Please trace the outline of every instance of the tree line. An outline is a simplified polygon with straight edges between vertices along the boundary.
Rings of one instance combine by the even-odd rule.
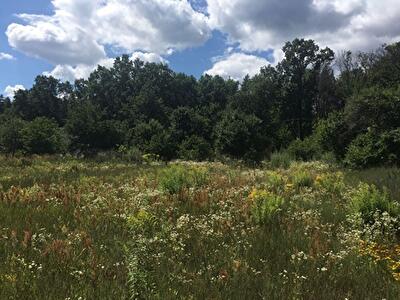
[[[260,161],[269,157],[276,151],[286,151],[296,158],[305,160],[319,158],[325,153],[352,167],[366,167],[388,164],[400,164],[400,43],[385,45],[374,51],[353,53],[349,51],[336,55],[330,48],[321,48],[312,40],[296,39],[283,46],[284,58],[276,67],[265,65],[255,77],[248,76],[240,83],[231,79],[226,80],[219,76],[205,75],[198,79],[192,76],[174,72],[166,64],[146,63],[139,60],[132,61],[125,55],[116,59],[112,68],[98,67],[86,80],[80,79],[73,83],[60,81],[52,77],[38,76],[31,89],[16,91],[13,101],[0,95],[0,151],[9,154],[96,153],[100,151],[117,150],[131,155],[144,154],[154,154],[165,160],[177,159],[204,160],[225,156],[248,161]]]

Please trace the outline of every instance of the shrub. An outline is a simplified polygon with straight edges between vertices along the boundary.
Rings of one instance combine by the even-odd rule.
[[[162,189],[167,192],[171,194],[176,194],[181,192],[185,189],[195,186],[198,187],[204,185],[208,180],[208,171],[206,168],[196,167],[191,168],[186,166],[178,165],[172,165],[162,171],[160,176],[159,183]]]
[[[304,171],[299,171],[293,175],[293,182],[294,186],[298,188],[303,187],[312,187],[314,182],[313,177],[308,172]]]
[[[331,165],[336,165],[338,162],[336,156],[333,152],[326,152],[322,154],[320,158],[321,161],[327,163],[327,164],[333,166]]]
[[[65,151],[67,148],[67,140],[66,136],[58,126],[58,125],[55,121],[42,117],[40,117],[28,123],[24,128],[22,132],[23,138],[23,143],[25,151],[31,154],[52,154]]]
[[[14,154],[18,151],[23,149],[23,129],[27,123],[22,120],[17,118],[8,118],[1,121],[0,128],[0,151],[7,153]]]
[[[266,178],[267,184],[268,186],[273,189],[278,189],[284,187],[286,182],[286,177],[277,172],[271,171],[267,171],[266,176],[267,174],[267,180]]]
[[[141,163],[143,160],[143,156],[141,152],[138,148],[134,147],[128,147],[124,145],[120,145],[118,149],[118,152],[121,158],[124,160],[135,163]]]
[[[344,178],[344,174],[341,172],[328,172],[330,173],[325,173],[317,176],[315,180],[315,182],[316,186],[322,188],[328,192],[336,195],[341,193],[345,189]]]
[[[290,167],[291,163],[294,159],[291,154],[290,154],[286,151],[284,152],[276,152],[272,153],[270,160],[270,166],[273,168],[282,168],[286,169]]]
[[[105,120],[102,112],[100,108],[88,101],[84,101],[72,106],[69,111],[69,116],[65,128],[70,137],[72,150],[80,150],[92,152],[99,150],[107,150],[112,149],[123,141],[123,133],[124,131],[119,121]]]
[[[353,168],[364,168],[378,165],[385,161],[386,152],[386,148],[384,144],[380,141],[380,136],[372,130],[371,130],[364,134],[360,134],[355,140],[354,139],[348,148],[345,158],[345,164]]]
[[[380,141],[384,145],[386,152],[385,162],[390,165],[395,165],[400,166],[400,129],[396,129],[396,130],[389,131],[382,134]]]
[[[400,217],[400,208],[398,204],[390,199],[386,191],[382,192],[377,189],[376,186],[363,183],[359,185],[359,186],[356,192],[352,195],[351,199],[350,204],[352,211],[361,215],[361,217],[366,224],[372,224],[376,221],[374,216],[376,212],[380,213],[387,212],[390,216],[395,217]]]
[[[307,139],[301,140],[298,139],[292,142],[289,146],[287,150],[289,154],[290,155],[296,159],[299,160],[305,161],[309,161],[316,158],[320,155],[321,151],[318,146],[313,137],[308,137]]]
[[[157,154],[163,159],[167,160],[173,158],[175,154],[175,149],[174,144],[171,139],[171,135],[170,130],[166,128],[157,120],[152,119],[147,122],[142,122],[138,124],[135,128],[131,130],[130,134],[130,143],[135,146],[139,148],[142,152],[147,153]]]
[[[211,151],[212,147],[204,138],[194,135],[186,139],[180,144],[179,149],[179,157],[186,160],[199,161],[205,160],[211,156]]]
[[[284,198],[264,190],[253,190],[249,197],[252,202],[251,210],[251,214],[254,220],[258,224],[264,224],[269,222],[280,213],[284,204]]]
[[[221,120],[217,125],[215,129],[216,143],[216,148],[219,153],[229,155],[230,157],[242,159],[249,161],[254,161],[258,162],[262,160],[270,143],[264,129],[262,120],[252,114],[246,114],[240,111],[234,110],[230,110],[225,112]]]
[[[352,137],[349,133],[347,124],[345,122],[343,113],[331,113],[327,119],[320,120],[315,127],[313,136],[318,147],[324,152],[332,152],[338,158],[343,158],[345,155],[347,147],[351,141]]]

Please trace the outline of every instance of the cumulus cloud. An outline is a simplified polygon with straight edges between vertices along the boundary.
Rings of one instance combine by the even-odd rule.
[[[68,81],[72,82],[77,79],[87,79],[90,75],[98,66],[102,66],[107,68],[111,68],[114,63],[114,58],[106,58],[100,60],[97,64],[89,65],[83,64],[79,64],[75,66],[67,65],[57,65],[52,71],[43,73],[44,75],[53,77],[59,79],[63,81]],[[169,62],[159,55],[154,53],[146,53],[137,51],[133,53],[130,57],[131,60],[139,59],[145,62],[158,63],[163,63],[165,64]]]
[[[210,36],[211,32],[208,24],[208,20],[205,15],[194,10],[187,0],[134,0],[106,0],[104,5],[97,9],[94,19],[94,23],[96,23],[96,34],[103,43],[107,43],[123,49],[131,51],[138,50],[163,54],[167,53],[172,49],[181,50],[190,47],[202,45]]]
[[[0,52],[0,60],[13,60],[15,59],[11,54]]]
[[[258,56],[241,53],[234,53],[224,57],[218,58],[213,67],[205,72],[205,74],[214,75],[218,75],[226,79],[229,78],[240,81],[247,75],[253,76],[259,73],[261,67],[271,64],[266,59]]]
[[[139,59],[142,61],[152,63],[161,63],[166,64],[169,62],[161,56],[155,53],[154,53],[134,52],[131,56],[131,60]]]
[[[334,51],[349,50],[370,50],[384,43],[391,43],[400,39],[400,6],[396,0],[222,0],[51,0],[55,11],[50,15],[19,14],[20,21],[9,25],[6,32],[10,46],[28,55],[46,60],[56,66],[52,73],[60,77],[69,78],[85,77],[94,67],[108,60],[106,52],[111,51],[113,55],[121,53],[132,53],[143,60],[166,63],[160,55],[165,56],[177,51],[202,45],[210,38],[213,30],[218,30],[227,36],[227,46],[234,46],[236,52],[255,53],[260,50],[273,50],[274,64],[282,58],[281,48],[285,42],[297,37],[312,38],[322,46],[330,46]],[[218,59],[214,67],[220,67],[229,56],[225,54],[225,59]]]
[[[33,15],[23,14],[19,15],[22,24],[14,23],[9,25],[6,32],[10,45],[20,51],[28,55],[44,59],[56,65],[67,65],[73,67],[80,65],[93,65],[106,58],[104,47],[109,45],[111,49],[126,52],[142,51],[163,54],[203,44],[210,37],[210,29],[205,15],[194,10],[187,0],[178,1],[174,0],[105,0],[101,1],[93,0],[53,0],[52,3],[55,9],[53,15]]]
[[[104,49],[105,48],[92,39],[91,35],[79,26],[72,22],[74,17],[67,15],[53,17],[29,15],[20,15],[20,18],[28,24],[26,25],[18,24],[14,23],[8,26],[6,33],[10,45],[16,49],[28,55],[38,58],[44,59],[55,64],[92,64],[102,59],[106,57]]]
[[[10,85],[5,88],[4,93],[5,96],[11,98],[9,99],[13,99],[14,97],[15,92],[19,90],[25,90],[24,86],[23,85],[19,85],[11,86]]]
[[[313,38],[323,46],[330,46],[336,51],[348,49],[353,50],[367,50],[375,48],[384,43],[389,43],[400,39],[400,7],[397,0],[266,0],[262,1],[244,0],[208,0],[208,9],[211,27],[227,33],[230,43],[239,43],[240,48],[247,51],[264,50],[273,49],[277,51],[287,41],[297,37]]]

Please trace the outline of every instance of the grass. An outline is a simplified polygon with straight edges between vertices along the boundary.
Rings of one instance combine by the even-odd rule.
[[[359,182],[365,182],[369,184],[373,184],[382,190],[386,189],[392,198],[400,202],[400,168],[372,168],[374,169],[363,170],[359,170],[351,171],[346,174],[346,183],[353,185],[358,185]]]
[[[399,220],[397,215],[368,214],[369,220],[367,224],[361,220],[354,203],[363,209],[377,207],[369,204],[372,199],[380,200],[380,192],[370,185],[375,184],[382,190],[387,184],[389,192],[385,199],[388,204],[398,187],[393,183],[400,178],[396,170],[383,169],[360,172],[341,171],[322,162],[299,163],[294,162],[284,168],[254,169],[217,163],[196,163],[184,162],[174,165],[136,165],[123,162],[94,161],[55,157],[38,157],[21,159],[0,158],[0,299],[257,299],[398,299],[400,295],[400,247],[397,232],[392,231]]]

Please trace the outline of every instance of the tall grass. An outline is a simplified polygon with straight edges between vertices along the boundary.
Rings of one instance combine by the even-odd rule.
[[[0,299],[346,299],[398,299],[400,295],[400,271],[394,268],[400,260],[399,240],[393,235],[390,240],[372,240],[365,234],[364,223],[359,222],[353,203],[364,204],[378,199],[374,193],[362,194],[356,185],[352,186],[350,178],[362,178],[353,174],[346,175],[322,163],[297,163],[275,170],[253,169],[230,166],[218,163],[179,163],[172,166],[136,165],[124,161],[99,162],[69,158],[35,158],[25,160],[15,159],[0,159],[0,237]],[[382,230],[386,223],[376,220]],[[367,206],[363,210],[372,211],[376,208]],[[390,210],[383,205],[381,210]]]

